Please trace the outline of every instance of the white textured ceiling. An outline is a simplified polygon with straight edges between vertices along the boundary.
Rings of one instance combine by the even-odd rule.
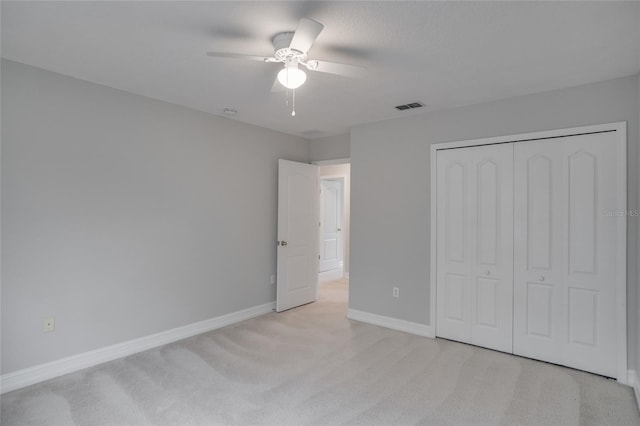
[[[240,111],[233,119],[313,139],[347,132],[352,125],[414,114],[588,83],[634,74],[640,70],[640,2],[319,2],[309,1],[213,2],[18,2],[2,1],[2,56],[8,59],[219,115],[227,107]],[[206,57],[205,52],[212,50],[271,56],[271,38],[278,32],[294,30],[300,17],[312,18],[326,25],[310,52],[311,58],[362,65],[368,69],[362,78],[354,79],[309,72],[307,83],[296,92],[297,117],[291,118],[283,94],[269,92],[279,65]],[[427,108],[405,113],[396,111],[392,106],[421,100]]]

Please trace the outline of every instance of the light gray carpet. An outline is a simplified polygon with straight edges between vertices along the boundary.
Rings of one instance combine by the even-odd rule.
[[[202,425],[231,424],[304,425],[308,424],[397,425],[404,424],[471,425],[523,424],[530,425],[638,425],[640,420],[631,389],[598,376],[449,341],[424,338],[352,321],[346,319],[346,280],[323,284],[319,302],[279,314],[274,313],[10,393],[2,398],[1,425],[47,424],[52,425],[145,425]]]

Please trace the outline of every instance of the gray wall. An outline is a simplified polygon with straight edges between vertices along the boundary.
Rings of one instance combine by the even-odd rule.
[[[351,243],[350,308],[423,324],[429,324],[430,218],[429,204],[430,188],[430,144],[436,143],[620,121],[628,121],[628,208],[638,208],[638,150],[639,115],[637,102],[638,92],[638,75],[599,83],[515,98],[354,127],[351,133]],[[628,258],[628,279],[629,323],[629,350],[634,353],[636,332],[636,266],[638,262],[638,217],[629,219]],[[400,287],[400,298],[391,297],[394,285]]]
[[[2,374],[16,370],[273,301],[276,293],[269,276],[276,270],[277,158],[309,161],[309,143],[303,139],[244,124],[4,60],[1,73],[2,97]],[[43,318],[52,315],[56,317],[56,332],[42,333]]]
[[[340,135],[314,140],[310,142],[310,157],[311,161],[317,161],[350,158],[350,137],[349,133],[344,135]]]

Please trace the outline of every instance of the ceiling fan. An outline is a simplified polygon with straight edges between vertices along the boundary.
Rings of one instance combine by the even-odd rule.
[[[271,91],[276,91],[281,85],[288,89],[294,90],[293,97],[294,105],[291,116],[295,116],[295,89],[301,86],[306,80],[306,73],[302,70],[301,66],[311,71],[321,72],[351,77],[356,77],[361,74],[363,68],[351,65],[308,59],[308,52],[323,29],[324,25],[311,19],[301,18],[295,31],[278,33],[272,40],[274,55],[270,57],[221,52],[207,52],[208,57],[215,57],[253,60],[268,63],[278,63],[283,65],[283,69],[279,72]]]

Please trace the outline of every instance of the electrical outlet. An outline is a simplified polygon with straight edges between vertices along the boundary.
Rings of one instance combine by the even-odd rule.
[[[276,284],[276,275],[274,274],[273,273],[270,277],[270,283],[272,284]]]
[[[395,298],[399,298],[399,287],[393,287],[393,297]]]
[[[43,332],[51,332],[55,331],[55,318],[53,317],[48,317],[50,318],[45,318],[43,322]]]

